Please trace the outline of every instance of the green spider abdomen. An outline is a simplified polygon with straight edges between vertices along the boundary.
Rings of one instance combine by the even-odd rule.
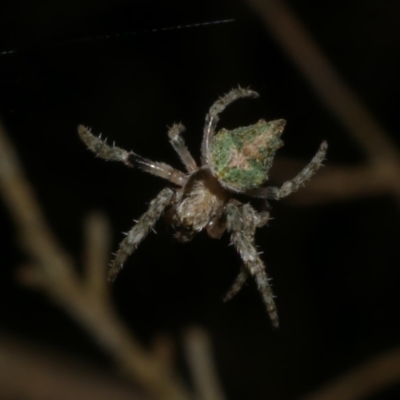
[[[272,163],[276,150],[283,145],[280,136],[283,130],[285,123],[283,119],[266,122],[265,120],[259,120],[256,124],[231,130],[221,129],[214,137],[211,145],[210,154],[210,162],[213,173],[223,185],[233,190],[241,192],[261,186],[268,178],[268,173]]]

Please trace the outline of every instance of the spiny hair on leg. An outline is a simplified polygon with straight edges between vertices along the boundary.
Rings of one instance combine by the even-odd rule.
[[[175,193],[171,188],[164,188],[150,203],[148,210],[140,217],[138,221],[131,229],[121,243],[115,257],[110,266],[109,276],[108,278],[110,282],[114,281],[119,273],[121,271],[126,260],[136,249],[142,240],[147,236],[163,213],[165,209],[171,202]]]
[[[255,229],[255,212],[250,205],[242,205],[235,201],[230,201],[227,205],[226,209],[227,221],[227,228],[231,235],[231,241],[235,246],[248,270],[255,280],[262,297],[265,304],[272,323],[274,327],[279,327],[279,322],[276,307],[272,290],[266,273],[264,264],[261,260],[254,244],[254,237],[253,233]]]

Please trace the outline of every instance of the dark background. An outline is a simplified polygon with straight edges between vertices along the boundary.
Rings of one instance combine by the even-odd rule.
[[[357,164],[364,161],[364,153],[325,106],[245,1],[69,1],[4,2],[0,7],[0,52],[13,51],[0,54],[0,113],[52,228],[63,245],[79,260],[82,250],[82,220],[93,209],[103,210],[111,219],[115,250],[122,235],[148,206],[148,202],[166,185],[163,180],[93,157],[79,140],[75,128],[82,122],[125,148],[181,168],[179,160],[167,141],[167,126],[181,120],[187,128],[186,143],[198,160],[205,113],[216,98],[239,84],[260,92],[260,100],[241,100],[223,114],[221,125],[230,128],[253,123],[262,117],[267,119],[284,118],[289,121],[283,137],[286,144],[278,153],[308,163],[323,138],[329,141],[328,164]],[[174,242],[171,229],[160,223],[129,261],[112,290],[122,318],[146,345],[159,333],[169,334],[179,342],[183,330],[194,324],[205,328],[211,337],[220,378],[228,399],[296,399],[375,355],[399,344],[399,260],[400,217],[398,204],[390,196],[382,196],[304,208],[272,203],[274,220],[256,236],[273,283],[282,326],[277,331],[272,328],[255,285],[251,284],[227,305],[221,300],[239,270],[240,260],[226,237],[216,242],[201,232],[192,242],[184,245]],[[400,59],[399,1],[387,0],[328,2],[311,0],[289,3],[350,87],[354,90],[399,144],[398,104]],[[15,282],[15,267],[26,260],[19,250],[12,221],[1,204],[0,215],[1,268],[0,273],[0,329],[12,335],[70,353],[109,369],[111,362],[79,326],[42,294],[24,289]],[[165,31],[161,28],[233,18],[232,23]],[[373,399],[390,399],[400,395],[399,388],[390,388]]]

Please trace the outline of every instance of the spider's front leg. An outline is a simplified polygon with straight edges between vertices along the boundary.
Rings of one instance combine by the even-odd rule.
[[[271,287],[269,283],[264,264],[260,258],[254,244],[254,232],[257,225],[257,215],[253,208],[248,204],[242,205],[235,201],[231,201],[226,205],[227,224],[227,228],[230,232],[232,242],[238,250],[246,268],[255,279],[274,328],[279,326],[279,321]]]
[[[139,155],[131,151],[127,151],[114,145],[112,146],[108,145],[105,140],[92,134],[90,130],[81,124],[78,128],[78,133],[81,139],[92,152],[97,156],[107,161],[116,161],[121,162],[130,167],[136,167],[144,171],[167,180],[179,186],[184,186],[187,180],[186,175],[180,171],[175,169],[169,165],[161,162],[155,162]]]
[[[170,205],[176,193],[170,188],[165,188],[150,202],[149,209],[141,216],[137,222],[127,234],[124,240],[120,244],[119,248],[112,262],[110,267],[108,281],[113,282],[123,267],[123,265],[128,257],[134,252],[141,241],[146,237],[157,221],[162,215],[166,207]]]
[[[202,145],[202,154],[203,164],[209,164],[209,150],[213,136],[214,136],[216,126],[219,120],[219,114],[223,112],[225,108],[233,102],[241,98],[250,97],[256,98],[260,96],[258,93],[249,89],[246,89],[238,87],[238,88],[233,89],[223,96],[216,101],[211,107],[206,117],[205,125],[204,129]]]

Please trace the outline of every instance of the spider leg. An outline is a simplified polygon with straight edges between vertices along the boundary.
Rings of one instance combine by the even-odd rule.
[[[249,271],[248,271],[243,264],[239,273],[231,287],[223,299],[225,303],[230,300],[239,293],[242,288],[246,282],[250,275]],[[255,227],[261,227],[265,226],[268,222],[270,215],[268,211],[265,210],[259,213],[255,213],[255,225],[253,231],[250,230],[248,233],[252,237],[254,237],[255,231]],[[265,207],[268,207],[267,203]]]
[[[226,302],[230,300],[239,293],[242,288],[250,275],[249,271],[246,269],[244,265],[242,265],[239,273],[231,287],[224,297],[223,301]]]
[[[270,214],[268,210],[267,209],[260,212],[256,213],[255,212],[256,223],[256,227],[259,228],[263,227],[268,224],[268,222],[270,219]],[[268,203],[265,203],[265,207],[268,208]],[[254,235],[255,231],[253,234]]]
[[[175,150],[178,154],[186,168],[189,173],[191,173],[198,170],[198,166],[187,148],[182,137],[182,133],[185,131],[185,127],[181,123],[175,124],[169,129],[168,133],[169,139],[170,137],[170,142]]]
[[[119,248],[115,256],[111,263],[109,273],[108,279],[111,283],[115,280],[120,271],[121,271],[126,260],[136,249],[141,241],[145,238],[163,213],[165,209],[171,202],[175,194],[175,192],[170,188],[165,188],[151,201],[148,209],[139,219],[127,234],[124,240],[120,243]]]
[[[130,167],[136,167],[142,170],[167,180],[179,186],[183,186],[186,182],[187,178],[183,172],[175,169],[167,164],[160,162],[155,162],[145,158],[131,151],[130,152],[118,147],[109,145],[98,137],[94,136],[89,129],[81,125],[78,128],[78,133],[81,139],[86,145],[95,155],[108,161],[119,161]]]
[[[232,90],[217,100],[211,107],[206,117],[202,145],[202,157],[203,165],[209,163],[209,150],[212,139],[215,133],[215,129],[217,124],[219,120],[219,114],[223,112],[226,107],[233,102],[241,98],[250,97],[256,98],[260,96],[258,93],[249,89],[244,89],[239,87]]]
[[[319,149],[313,158],[307,166],[297,175],[292,179],[283,183],[283,184],[280,188],[276,187],[265,187],[253,189],[249,190],[246,194],[250,196],[271,199],[275,200],[279,200],[286,197],[292,193],[297,191],[305,182],[311,178],[322,165],[323,160],[324,161],[328,145],[326,141],[323,141],[321,144]]]
[[[254,244],[254,233],[257,222],[254,209],[248,204],[243,205],[239,204],[235,201],[231,201],[226,205],[227,224],[227,228],[230,232],[232,242],[235,246],[240,254],[245,266],[253,277],[254,277],[265,304],[272,323],[275,328],[279,326],[278,317],[271,287],[269,283],[264,264],[261,260]]]

